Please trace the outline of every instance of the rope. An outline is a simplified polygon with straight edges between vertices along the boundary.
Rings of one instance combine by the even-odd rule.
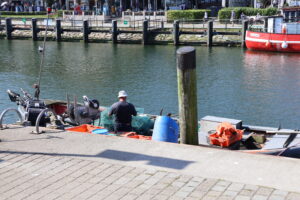
[[[40,85],[41,79],[42,69],[44,64],[45,48],[46,41],[48,28],[49,14],[47,11],[47,19],[45,32],[43,44],[42,49],[42,55],[40,64],[40,68],[39,73],[37,87],[39,88],[37,88],[40,92]],[[37,99],[39,99],[39,95],[38,93]]]

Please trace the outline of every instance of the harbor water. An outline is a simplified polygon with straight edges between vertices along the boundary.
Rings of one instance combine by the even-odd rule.
[[[42,72],[41,87],[41,98],[45,98],[66,100],[66,94],[77,97],[81,102],[81,96],[85,95],[99,100],[102,106],[108,106],[117,101],[117,94],[119,90],[126,90],[129,95],[129,101],[137,107],[144,108],[144,113],[158,114],[162,108],[164,114],[171,113],[178,114],[176,58],[176,47],[172,46],[152,45],[147,46],[137,45],[117,45],[100,43],[86,44],[79,42],[64,42],[60,43],[52,42],[47,42],[45,64]],[[300,128],[300,67],[299,62],[300,54],[272,53],[245,51],[239,48],[216,47],[212,48],[202,47],[196,47],[197,64],[198,117],[212,115],[243,120],[244,124],[267,126],[278,126],[296,129]],[[8,107],[16,107],[15,103],[11,103],[5,90],[10,89],[17,92],[22,88],[33,93],[32,85],[37,82],[39,72],[40,54],[37,47],[42,43],[29,40],[16,40],[12,41],[0,40],[0,111]]]

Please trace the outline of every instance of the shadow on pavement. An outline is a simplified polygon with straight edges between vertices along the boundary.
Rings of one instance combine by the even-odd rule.
[[[60,156],[81,157],[90,157],[92,158],[99,157],[103,158],[116,160],[129,162],[132,161],[148,161],[147,164],[150,165],[161,167],[176,169],[182,169],[188,166],[190,164],[195,162],[193,161],[183,160],[179,159],[165,158],[167,157],[151,156],[147,155],[138,153],[134,153],[122,151],[112,150],[107,150],[95,155],[79,154],[59,153],[55,153],[33,152],[11,151],[0,151],[0,153],[15,154],[21,154],[19,155],[26,154],[38,155],[55,156]]]
[[[145,155],[145,154],[127,152],[114,150],[106,150],[96,156],[99,157],[117,160],[122,161],[148,161],[147,165],[152,165],[162,167],[177,169],[182,169],[186,167],[188,165],[194,162],[194,161],[181,160],[163,157]]]

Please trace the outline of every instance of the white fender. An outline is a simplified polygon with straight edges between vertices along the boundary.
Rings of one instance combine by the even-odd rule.
[[[281,46],[284,50],[285,49],[288,47],[288,43],[287,42],[283,42]]]

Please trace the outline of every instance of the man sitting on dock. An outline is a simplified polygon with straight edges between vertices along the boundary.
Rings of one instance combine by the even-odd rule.
[[[128,95],[127,94],[123,89],[122,91],[120,91],[118,95],[119,101],[113,104],[108,114],[110,116],[115,115],[115,124],[114,126],[116,134],[118,132],[128,132],[132,131],[131,120],[132,122],[132,115],[136,117],[137,113],[133,104],[127,102],[126,99]]]

